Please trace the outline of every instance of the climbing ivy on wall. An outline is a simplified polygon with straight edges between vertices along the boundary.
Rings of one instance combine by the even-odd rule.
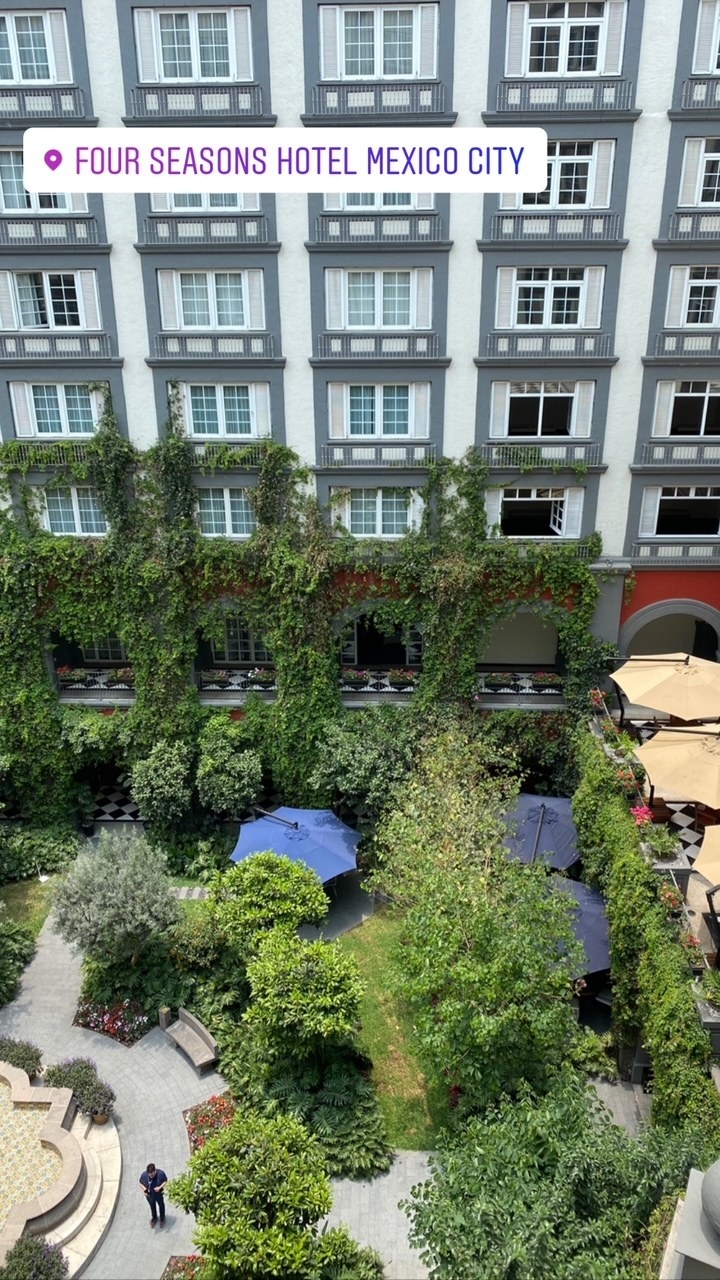
[[[263,635],[274,655],[279,695],[270,709],[265,745],[276,787],[288,802],[322,802],[310,783],[316,745],[326,722],[339,712],[339,642],[344,628],[358,612],[373,612],[380,628],[421,626],[424,638],[423,674],[416,697],[423,706],[473,696],[478,648],[492,626],[520,605],[538,609],[556,623],[569,672],[568,696],[578,702],[597,679],[607,654],[588,632],[599,589],[589,564],[599,551],[599,539],[589,539],[584,559],[572,547],[517,544],[486,539],[484,501],[487,471],[473,451],[460,464],[443,460],[430,470],[422,526],[392,547],[359,541],[329,523],[308,488],[309,475],[290,450],[273,442],[214,450],[201,462],[205,472],[258,468],[250,498],[258,528],[248,541],[201,538],[195,520],[194,451],[182,430],[174,394],[161,442],[141,455],[121,436],[108,398],[96,434],[84,445],[13,442],[0,447],[0,478],[8,507],[0,516],[0,765],[9,778],[10,794],[29,816],[71,811],[74,756],[67,746],[52,679],[48,636],[53,632],[79,644],[106,633],[120,636],[135,674],[136,700],[119,733],[129,764],[146,757],[157,741],[185,742],[195,751],[202,714],[190,676],[199,634],[219,635],[224,611],[238,612]],[[74,481],[95,486],[109,523],[109,535],[101,539],[55,537],[42,529],[37,500],[38,489]]]

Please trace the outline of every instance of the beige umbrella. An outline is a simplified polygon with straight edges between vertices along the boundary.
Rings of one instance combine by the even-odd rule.
[[[713,885],[720,884],[720,825],[706,829],[701,849],[693,865],[693,870],[699,872]]]
[[[684,720],[720,717],[720,664],[681,653],[672,653],[658,656],[643,655],[628,661],[613,674],[612,678],[633,703],[652,708]]]
[[[720,809],[720,731],[714,727],[705,729],[685,727],[669,730],[661,730],[651,739],[635,751],[635,755],[643,764],[653,787],[661,794],[669,792],[676,796],[703,804],[713,809]]]

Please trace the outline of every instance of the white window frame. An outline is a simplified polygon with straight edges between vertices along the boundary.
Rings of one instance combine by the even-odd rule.
[[[665,328],[706,331],[720,327],[720,267],[716,264],[698,264],[691,266],[674,266],[670,268],[668,296],[665,319]],[[689,313],[691,290],[704,284],[709,289],[714,288],[713,312],[711,320],[700,323],[689,321]],[[692,279],[692,273],[699,271],[719,271],[716,280],[711,276],[703,280],[702,276]]]
[[[409,193],[409,203],[400,205],[386,203],[396,193],[365,193],[369,200],[362,204],[349,203],[351,193],[326,193],[323,198],[324,202],[323,207],[325,212],[346,212],[352,214],[360,214],[368,212],[384,212],[387,216],[394,214],[401,216],[405,213],[420,210],[434,210],[434,195],[430,193]]]
[[[210,641],[214,663],[234,666],[261,665],[273,662],[272,652],[264,642],[263,638],[259,636],[236,615],[223,618],[224,641],[221,649],[219,642],[214,639]],[[241,646],[239,632],[244,632],[249,654],[248,658],[232,658],[228,656],[229,648],[228,631],[232,626],[238,634],[238,652]]]
[[[175,200],[180,193],[155,193],[151,195],[151,213],[169,213],[190,218],[205,213],[217,216],[254,212],[259,212],[261,208],[260,195],[253,193],[230,193],[238,200],[235,206],[227,205],[219,206],[210,204],[212,198],[222,198],[223,193],[192,192],[186,193],[200,198],[201,204],[193,207],[175,205]]]
[[[671,438],[675,440],[697,440],[704,439],[720,442],[720,432],[706,432],[709,404],[710,399],[720,401],[720,381],[693,378],[670,381],[660,380],[656,385],[656,392],[652,434],[654,438]],[[696,432],[672,432],[672,420],[677,399],[691,400],[702,403],[701,430]],[[684,385],[688,386],[691,390],[681,391]]]
[[[604,14],[596,20],[591,16],[584,18],[570,18],[568,13],[561,19],[539,19],[530,17],[531,0],[512,0],[508,3],[505,74],[509,77],[522,77],[535,80],[582,79],[596,78],[621,74],[627,6],[624,0],[604,0]],[[567,70],[570,26],[586,23],[594,25],[596,21],[600,27],[596,70]],[[530,71],[531,28],[540,25],[561,26],[560,49],[557,71]]]
[[[503,193],[499,200],[499,209],[525,209],[534,211],[538,216],[556,210],[571,216],[576,211],[610,207],[615,151],[615,141],[611,139],[549,139],[548,158],[549,181],[546,193],[536,193],[542,195],[549,193],[548,203],[538,203],[534,198],[535,193]],[[588,163],[588,175],[586,199],[583,203],[560,203],[559,198],[562,167],[575,161]],[[559,154],[560,147],[564,145],[588,144],[592,146],[591,155],[574,157]]]
[[[406,485],[391,485],[379,486],[372,485],[368,486],[358,486],[351,490],[345,489],[341,490],[343,501],[334,505],[334,510],[342,525],[351,533],[351,492],[374,492],[376,504],[374,533],[351,535],[360,539],[370,538],[388,541],[397,541],[410,531],[419,527],[420,518],[422,510],[422,498],[418,490]],[[407,528],[398,534],[382,533],[382,504],[383,494],[392,490],[402,490],[407,492]],[[331,498],[339,490],[331,488]]]
[[[225,533],[205,533],[200,525],[199,496],[198,501],[198,526],[203,537],[212,538],[224,537],[235,540],[245,540],[252,536],[256,528],[256,521],[251,509],[250,513],[252,527],[249,533],[232,533],[232,524],[230,500],[231,493],[240,492],[248,496],[250,487],[238,485],[230,486],[211,485],[198,490],[198,495],[222,489],[225,512]]]
[[[207,383],[198,381],[181,383],[179,389],[182,399],[184,420],[188,436],[210,442],[228,437],[239,439],[264,438],[271,434],[270,421],[270,383],[237,382]],[[215,434],[196,430],[193,419],[191,389],[198,386],[212,386],[215,391],[219,429]],[[250,430],[244,433],[226,430],[225,409],[223,391],[226,386],[247,388],[249,394]]]
[[[4,192],[0,181],[0,214],[9,218],[20,218],[40,215],[44,218],[64,217],[75,214],[87,212],[87,196],[83,193],[45,193],[23,192],[29,202],[28,207],[18,208],[6,205]],[[19,156],[22,168],[23,151],[21,146],[0,147],[0,154],[15,154]],[[40,203],[46,194],[59,201],[64,201],[64,206],[45,207]]]
[[[76,334],[89,331],[96,331],[102,329],[97,286],[97,272],[93,270],[39,270],[34,267],[28,270],[0,271],[0,328],[18,330],[29,333],[41,333],[54,332],[64,334]],[[48,325],[29,326],[21,324],[21,312],[18,295],[18,277],[25,275],[40,275],[42,279],[45,307],[48,318]],[[76,297],[80,324],[71,326],[54,324],[49,279],[52,275],[71,275],[74,279]]]
[[[157,272],[160,295],[162,326],[164,330],[191,332],[241,332],[265,329],[264,300],[264,274],[262,270],[208,270],[188,268],[169,271],[161,270]],[[186,324],[183,318],[181,280],[183,275],[200,275],[206,278],[210,319],[208,325]],[[242,292],[243,324],[220,325],[217,320],[216,276],[227,274],[240,277]],[[255,278],[259,290],[257,298],[257,316],[250,276]],[[166,290],[172,291],[173,297],[167,297]],[[172,305],[173,315],[168,314]]]
[[[547,280],[518,280],[517,269],[515,274],[513,304],[513,329],[531,331],[549,329],[568,329],[577,330],[583,328],[586,308],[587,280],[587,269],[583,268],[583,280],[563,280],[561,276],[554,280],[552,273],[556,270],[571,270],[575,268],[538,268],[551,272]],[[558,324],[552,322],[553,296],[555,286],[562,288],[566,284],[572,288],[578,289],[579,295],[577,324]],[[542,322],[538,324],[523,324],[519,318],[520,291],[529,287],[534,289],[542,288],[544,293]]]
[[[96,430],[103,410],[104,396],[102,391],[90,388],[85,383],[61,383],[50,380],[42,383],[37,381],[24,383],[14,382],[9,383],[16,434],[18,438],[37,438],[44,441],[69,436],[78,440],[87,440]],[[70,430],[66,399],[65,388],[71,386],[85,387],[89,392],[91,406],[93,417],[93,432],[74,432]],[[58,392],[58,407],[61,419],[61,430],[57,432],[39,431],[33,388],[40,386],[54,386]]]
[[[512,441],[530,440],[540,442],[565,441],[570,439],[587,438],[591,435],[594,398],[596,385],[595,381],[557,381],[547,379],[509,382],[495,382],[491,383],[490,438]],[[572,397],[572,406],[568,433],[556,434],[540,433],[540,424],[544,399],[562,397]],[[522,435],[509,431],[511,400],[523,398],[539,398],[538,427],[534,433]]]
[[[400,381],[373,383],[359,379],[350,383],[328,383],[328,411],[329,437],[337,439],[345,439],[359,443],[376,440],[397,441],[429,438],[431,383]],[[375,426],[383,425],[384,388],[388,386],[408,388],[408,433],[385,433],[382,429],[371,434],[351,433],[351,387],[357,386],[372,388],[375,393]]]
[[[488,489],[485,493],[486,513],[488,536],[507,538],[514,541],[554,542],[563,539],[575,541],[581,537],[585,490],[576,486],[531,486],[518,485],[495,489]],[[509,535],[503,533],[501,527],[503,503],[507,501],[534,501],[551,503],[551,523],[556,520],[558,532],[546,535],[525,534]]]
[[[363,268],[359,267],[325,270],[326,304],[326,326],[328,330],[358,332],[406,332],[410,330],[430,330],[432,326],[432,290],[434,279],[431,268],[403,267],[391,267],[384,269]],[[394,325],[383,325],[383,276],[406,272],[410,277],[410,302],[409,309],[410,319],[408,324]],[[366,325],[350,324],[348,318],[350,276],[361,273],[374,275],[374,322]],[[429,270],[430,274],[425,281],[429,286],[428,324],[418,324],[420,272]],[[341,288],[339,324],[331,323],[333,316],[333,304],[331,300],[331,289],[339,274],[341,281]]]
[[[661,539],[665,541],[678,539],[702,542],[707,542],[720,535],[720,512],[718,516],[718,528],[715,534],[657,533],[657,526],[662,501],[672,501],[677,498],[701,501],[708,498],[720,500],[720,486],[692,485],[686,486],[677,485],[673,486],[648,486],[643,489],[638,537],[644,539]]]
[[[207,8],[185,8],[181,5],[157,9],[134,9],[134,23],[139,75],[141,83],[153,82],[170,85],[191,83],[210,84],[244,83],[253,81],[252,57],[251,12],[249,6],[230,6],[220,4]],[[220,77],[201,76],[197,16],[224,13],[227,19],[229,75]],[[188,15],[192,68],[192,76],[172,77],[164,75],[160,26],[160,17],[173,14]],[[243,53],[238,57],[238,43],[242,23]]]
[[[62,83],[72,83],[73,78],[71,69],[67,31],[65,9],[27,10],[20,8],[4,13],[0,11],[0,16],[5,18],[12,67],[14,74],[12,79],[0,79],[0,88],[14,84],[32,86],[52,85]],[[24,79],[21,74],[15,20],[19,17],[40,17],[43,21],[45,42],[49,73],[47,78],[36,78]]]
[[[720,5],[717,0],[699,0],[698,7],[692,70],[693,75],[714,76],[720,74]]]
[[[708,164],[714,160],[720,170],[720,137],[685,138],[683,165],[678,203],[679,207],[689,207],[701,209],[712,209],[720,206],[720,174],[717,183],[717,195],[715,200],[709,201],[702,200],[702,196]],[[714,151],[707,148],[716,147]]]
[[[439,11],[439,3],[399,4],[359,3],[352,5],[319,5],[321,72],[322,80],[341,80],[349,83],[376,82],[411,82],[415,80],[431,80],[437,77]],[[413,41],[412,70],[408,73],[385,73],[383,69],[383,17],[387,12],[411,12],[413,16]],[[373,52],[374,56],[374,72],[364,74],[346,73],[345,13],[371,13],[374,18]]]
[[[51,528],[49,512],[47,506],[47,493],[43,490],[43,522],[47,531],[58,537],[104,537],[107,533],[107,521],[105,516],[105,527],[103,531],[84,532],[81,527],[78,495],[81,490],[86,490],[92,493],[98,508],[102,510],[97,494],[91,485],[58,485],[56,491],[69,492],[71,497],[75,527],[73,531],[56,532]]]

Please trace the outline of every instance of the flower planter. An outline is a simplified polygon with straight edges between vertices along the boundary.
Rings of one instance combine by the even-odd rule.
[[[388,683],[392,688],[397,690],[410,689],[415,687],[417,681],[411,680],[388,679]]]
[[[106,1124],[109,1120],[109,1115],[102,1113],[91,1113],[91,1119],[92,1123],[99,1125]]]

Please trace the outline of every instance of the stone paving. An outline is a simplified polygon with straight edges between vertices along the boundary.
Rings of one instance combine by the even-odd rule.
[[[333,1180],[333,1206],[327,1222],[332,1226],[344,1224],[359,1243],[377,1249],[385,1264],[385,1280],[426,1280],[428,1273],[417,1253],[408,1243],[408,1218],[398,1206],[400,1200],[408,1197],[412,1187],[428,1178],[428,1158],[425,1153],[400,1151],[389,1172],[369,1181]]]

